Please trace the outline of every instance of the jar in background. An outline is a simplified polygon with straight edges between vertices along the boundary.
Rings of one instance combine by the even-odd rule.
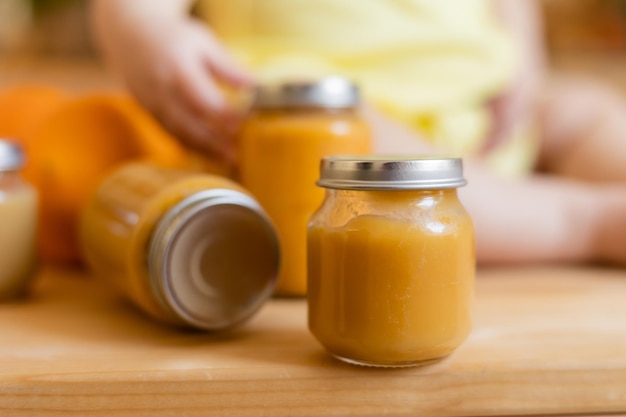
[[[240,140],[240,181],[255,197],[269,214],[277,228],[281,244],[282,264],[276,293],[283,295],[304,295],[306,290],[306,232],[308,221],[323,199],[323,191],[314,185],[318,176],[319,162],[322,157],[337,154],[365,154],[371,152],[371,138],[367,125],[358,115],[359,93],[355,85],[341,77],[329,77],[313,83],[287,83],[275,86],[262,86],[257,89],[252,112],[242,129]]]
[[[310,222],[308,234],[308,302],[310,330],[330,353],[346,362],[376,366],[408,366],[424,363],[447,356],[461,344],[470,332],[475,265],[474,233],[472,220],[458,199],[456,188],[465,184],[461,159],[390,158],[362,157],[335,157],[322,160],[320,186],[327,189],[325,201]]]
[[[0,140],[0,299],[7,299],[19,295],[26,290],[35,273],[36,267],[36,243],[38,198],[36,190],[22,178],[21,171],[25,160],[23,150],[18,144],[4,140]]]
[[[154,317],[166,322],[209,330],[223,330],[241,323],[253,315],[273,292],[279,266],[279,248],[277,236],[269,219],[255,200],[237,184],[225,178],[206,174],[163,168],[147,163],[136,162],[124,165],[109,175],[102,183],[84,211],[80,226],[81,244],[87,263],[97,275],[111,281],[142,309]]]

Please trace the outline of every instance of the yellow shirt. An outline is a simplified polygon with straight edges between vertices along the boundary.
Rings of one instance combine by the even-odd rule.
[[[464,156],[474,154],[480,150],[489,129],[491,116],[484,106],[485,102],[496,95],[511,79],[516,64],[514,47],[510,38],[499,25],[489,0],[203,0],[200,6],[201,13],[216,33],[243,64],[254,70],[261,81],[272,82],[290,78],[317,77],[330,74],[340,74],[350,77],[360,84],[366,98],[384,112],[412,126],[437,145]],[[532,157],[530,150],[511,141],[506,145],[513,156],[495,163],[510,173],[526,170]]]

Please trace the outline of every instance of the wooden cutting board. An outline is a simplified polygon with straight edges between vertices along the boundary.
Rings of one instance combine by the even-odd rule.
[[[80,270],[43,270],[29,299],[0,305],[0,416],[204,416],[450,416],[626,413],[626,271],[588,267],[545,267],[482,269],[478,276],[474,330],[469,340],[450,358],[429,367],[394,370],[364,368],[343,364],[329,357],[307,331],[305,300],[273,300],[246,327],[223,336],[181,331],[149,320]]]

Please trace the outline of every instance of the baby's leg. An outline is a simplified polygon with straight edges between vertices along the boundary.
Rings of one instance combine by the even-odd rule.
[[[626,186],[594,185],[549,175],[537,175],[517,180],[502,179],[478,166],[468,165],[466,172],[469,183],[461,192],[462,201],[472,215],[476,226],[477,248],[477,258],[480,263],[579,261],[605,261],[613,263],[626,264]]]
[[[540,156],[540,169],[562,178],[577,179],[582,188],[595,188],[589,192],[594,200],[595,232],[591,250],[599,259],[619,262],[626,265],[626,172],[626,101],[619,91],[590,81],[571,78],[561,78],[554,81],[547,90],[540,111],[543,130],[543,145]]]

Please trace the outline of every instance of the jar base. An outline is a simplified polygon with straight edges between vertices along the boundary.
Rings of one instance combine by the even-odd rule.
[[[437,363],[444,359],[449,355],[445,355],[440,357],[422,360],[411,361],[395,362],[391,362],[387,363],[381,362],[364,361],[356,359],[348,358],[332,354],[332,356],[341,361],[349,364],[367,367],[386,368],[404,368],[425,366]]]

